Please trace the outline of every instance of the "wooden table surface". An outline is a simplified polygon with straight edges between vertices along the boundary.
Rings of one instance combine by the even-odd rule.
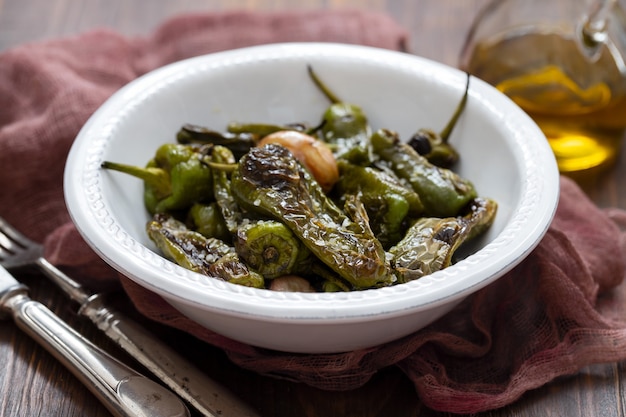
[[[77,33],[99,26],[107,26],[129,35],[146,34],[165,18],[184,12],[244,8],[258,10],[277,10],[287,8],[328,8],[357,7],[386,12],[411,32],[410,52],[454,66],[466,33],[474,16],[488,0],[165,0],[0,0],[0,51],[22,43]],[[263,377],[240,369],[228,362],[223,353],[176,331],[152,325],[162,338],[197,363],[199,368],[228,387],[262,415],[270,417],[293,416],[392,417],[415,416],[442,417],[450,414],[431,411],[419,403],[411,382],[395,368],[384,369],[362,388],[347,392],[325,392],[302,385]],[[78,380],[44,350],[26,336],[10,321],[0,322],[0,416],[110,416],[107,411]],[[530,417],[535,416],[625,416],[626,390],[626,363],[610,363],[583,368],[577,375],[559,378],[546,386],[528,393],[515,403],[507,407],[478,415],[483,417],[508,416]],[[33,298],[42,301],[86,337],[133,366],[138,365],[83,318],[76,316],[75,309],[56,288],[38,276],[22,276],[22,280],[30,286]],[[626,208],[626,187],[619,180],[626,177],[626,158],[623,154],[619,162],[609,173],[584,185],[585,190],[598,205]]]

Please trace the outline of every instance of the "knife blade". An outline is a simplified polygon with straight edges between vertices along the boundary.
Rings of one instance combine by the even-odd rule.
[[[19,327],[53,355],[71,371],[103,404],[114,415],[120,417],[147,417],[151,416],[174,417],[190,417],[189,411],[181,399],[165,388],[119,361],[84,338],[42,304],[28,297],[28,288],[19,282],[4,268],[0,266],[0,312],[5,316],[11,316]]]

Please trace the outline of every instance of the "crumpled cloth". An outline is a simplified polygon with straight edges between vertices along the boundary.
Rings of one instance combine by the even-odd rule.
[[[213,333],[188,320],[161,299],[111,270],[83,241],[70,220],[63,201],[62,178],[66,155],[81,126],[102,102],[123,85],[147,71],[176,60],[220,50],[263,43],[287,41],[330,41],[363,44],[406,51],[407,32],[389,17],[369,12],[350,10],[264,13],[226,12],[185,15],[168,20],[148,36],[128,38],[107,29],[88,32],[78,36],[18,46],[0,54],[0,215],[36,241],[45,242],[46,258],[95,291],[123,287],[141,313],[154,320],[187,331],[207,343],[223,349],[235,364],[257,372],[298,381],[327,390],[349,390],[361,385],[382,368],[396,365],[411,379],[423,404],[436,410],[457,413],[473,413],[509,405],[527,391],[590,364],[626,359],[626,302],[623,282],[626,266],[624,261],[626,213],[619,209],[598,209],[572,180],[561,178],[561,198],[554,222],[537,248],[518,266],[496,282],[464,300],[457,308],[430,326],[400,340],[372,348],[337,354],[309,355],[282,353],[249,346]]]

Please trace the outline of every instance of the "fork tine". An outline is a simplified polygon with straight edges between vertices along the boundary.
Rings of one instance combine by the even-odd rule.
[[[4,234],[0,231],[0,262],[5,256],[9,256],[12,252],[9,249],[13,247],[13,242]]]
[[[7,239],[7,241],[11,241],[22,248],[26,248],[36,243],[29,239],[24,235],[7,222],[4,218],[0,217],[0,234],[5,236]],[[10,245],[10,242],[7,242],[7,245]]]
[[[33,263],[36,259],[42,255],[42,246],[28,238],[17,230],[0,216],[0,264],[8,269],[25,266]]]

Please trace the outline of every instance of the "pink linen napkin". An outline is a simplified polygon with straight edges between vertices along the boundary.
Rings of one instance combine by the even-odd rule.
[[[543,241],[524,262],[492,285],[471,296],[444,318],[412,335],[378,347],[340,354],[300,355],[265,350],[239,343],[207,330],[185,318],[160,298],[114,272],[83,242],[69,218],[63,201],[62,178],[65,158],[77,132],[94,110],[121,86],[149,70],[177,60],[210,52],[256,44],[286,41],[328,41],[363,44],[406,51],[407,32],[387,16],[374,13],[350,10],[265,13],[229,12],[186,15],[169,20],[148,37],[128,38],[109,30],[97,30],[74,37],[22,45],[0,54],[0,197],[0,215],[35,240],[44,242],[48,259],[94,290],[110,289],[122,285],[141,313],[151,319],[183,330],[212,345],[222,348],[237,365],[260,373],[287,378],[332,391],[357,388],[383,367],[399,366],[413,382],[421,401],[435,410],[468,414],[511,404],[525,392],[589,364],[626,359],[626,308],[623,280],[626,267],[624,260],[626,212],[618,209],[599,210],[572,180],[561,178],[561,198],[556,217]]]

